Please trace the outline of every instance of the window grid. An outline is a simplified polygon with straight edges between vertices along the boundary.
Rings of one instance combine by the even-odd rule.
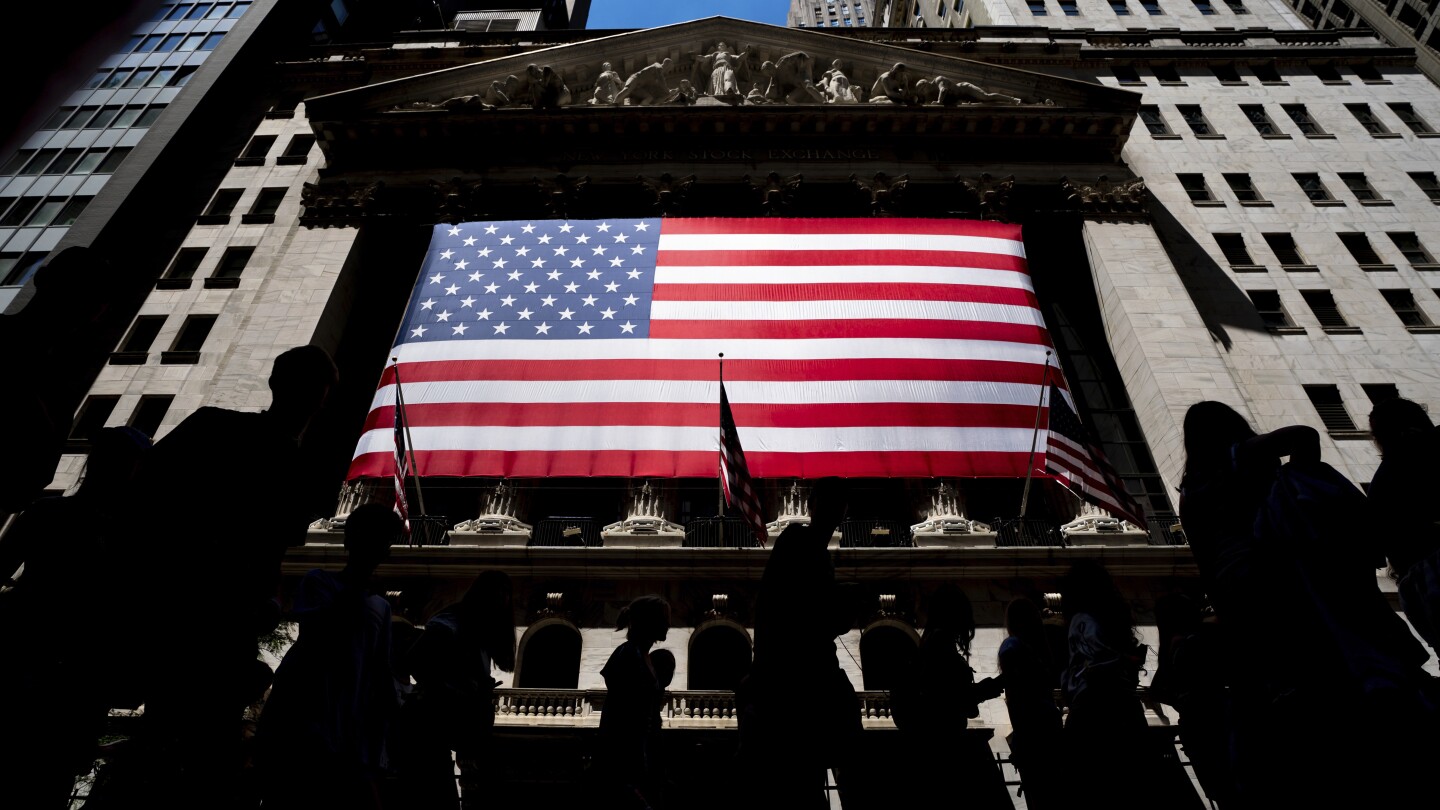
[[[1259,134],[1268,137],[1283,135],[1261,105],[1240,105],[1241,111],[1251,123]]]
[[[1286,104],[1281,107],[1303,135],[1308,137],[1321,136],[1327,134],[1312,117],[1305,106],[1301,104]]]
[[[1346,410],[1337,386],[1333,385],[1303,385],[1305,391],[1327,431],[1333,433],[1351,433],[1358,432],[1354,423]]]
[[[1345,106],[1368,133],[1376,136],[1394,134],[1375,115],[1368,104],[1358,103],[1360,104],[1346,104]]]
[[[1243,235],[1236,233],[1217,233],[1213,235],[1227,262],[1233,267],[1257,267],[1245,244]]]
[[[1203,174],[1177,174],[1176,177],[1192,202],[1214,202],[1216,198],[1206,184]]]
[[[1390,232],[1386,234],[1402,254],[1412,265],[1429,265],[1434,264],[1434,259],[1420,241],[1414,232]]]
[[[1249,173],[1227,173],[1222,175],[1238,200],[1243,203],[1258,203],[1266,201],[1254,185]]]
[[[1278,291],[1272,290],[1252,290],[1248,293],[1262,321],[1268,327],[1274,329],[1294,328],[1296,326],[1282,305]]]
[[[1373,188],[1365,174],[1358,173],[1339,173],[1338,175],[1344,184],[1357,199],[1362,202],[1385,202],[1384,198]]]
[[[75,418],[67,438],[67,443],[71,448],[88,447],[96,435],[104,426],[113,412],[119,401],[119,395],[91,395],[86,398]]]
[[[1364,233],[1340,233],[1338,237],[1347,250],[1361,267],[1389,267],[1377,253]]]
[[[1311,202],[1330,202],[1336,199],[1325,186],[1317,173],[1293,173],[1292,177]]]
[[[1139,108],[1139,118],[1152,136],[1174,136],[1174,132],[1170,128],[1156,106],[1145,105]]]
[[[1293,238],[1290,233],[1264,233],[1262,237],[1276,257],[1281,266],[1287,268],[1308,267]]]
[[[1426,327],[1432,324],[1420,309],[1410,289],[1381,289],[1380,293],[1402,324],[1408,327]]]
[[[1203,137],[1210,137],[1218,135],[1204,115],[1200,105],[1177,105],[1177,109],[1186,123],[1195,135]]]
[[[1350,325],[1340,311],[1330,291],[1326,290],[1300,290],[1301,296],[1324,329],[1349,329]]]
[[[1412,172],[1408,174],[1412,180],[1422,192],[1424,192],[1429,199],[1440,204],[1440,181],[1434,172]]]
[[[1407,103],[1388,103],[1390,108],[1402,122],[1414,133],[1420,135],[1428,135],[1435,134],[1434,130],[1425,119],[1415,112],[1412,105]]]

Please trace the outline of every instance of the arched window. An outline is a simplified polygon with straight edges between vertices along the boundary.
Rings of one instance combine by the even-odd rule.
[[[904,674],[911,668],[918,650],[919,637],[913,627],[894,619],[883,619],[872,623],[863,631],[860,642],[860,655],[865,690],[888,690],[894,688]]]
[[[564,618],[543,619],[528,628],[519,643],[514,683],[519,688],[575,689],[578,685],[582,641],[580,631]]]
[[[752,643],[749,633],[739,624],[726,619],[713,619],[703,623],[693,631],[689,644],[687,688],[691,690],[735,690],[749,671],[752,658]]]

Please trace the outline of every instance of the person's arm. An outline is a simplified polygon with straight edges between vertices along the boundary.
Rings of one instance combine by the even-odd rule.
[[[1241,454],[1276,459],[1288,457],[1294,462],[1309,463],[1319,462],[1321,458],[1319,434],[1314,428],[1303,425],[1293,425],[1251,438],[1242,443],[1240,450]]]

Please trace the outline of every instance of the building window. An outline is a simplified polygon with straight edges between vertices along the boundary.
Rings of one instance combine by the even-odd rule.
[[[1295,173],[1291,175],[1310,201],[1318,203],[1329,202],[1334,202],[1335,198],[1324,185],[1317,173]]]
[[[1240,203],[1262,203],[1267,202],[1258,191],[1248,173],[1227,173],[1222,175]]]
[[[287,188],[262,188],[255,202],[247,213],[242,216],[242,223],[251,224],[267,224],[275,221],[275,215],[283,201],[288,190]]]
[[[1203,174],[1176,174],[1177,178],[1192,202],[1201,203],[1218,201],[1206,184]]]
[[[153,105],[146,108],[140,117],[134,123],[132,128],[147,128],[155,122],[163,111],[165,107],[158,105]]]
[[[1238,233],[1215,233],[1214,237],[1226,261],[1234,268],[1243,268],[1247,270],[1262,269],[1253,260],[1245,244],[1243,235]]]
[[[1246,84],[1233,64],[1225,63],[1218,63],[1211,66],[1211,71],[1222,84],[1231,85],[1241,85]]]
[[[1301,290],[1300,294],[1324,330],[1342,329],[1347,330],[1351,328],[1339,310],[1331,292],[1327,290]]]
[[[203,18],[205,14],[209,11],[212,5],[211,3],[201,3],[194,6],[191,10],[185,17],[186,20],[194,20]]]
[[[9,286],[17,286],[24,283],[40,265],[48,254],[44,252],[32,252],[28,253],[8,253],[0,254],[0,285]]]
[[[51,224],[55,226],[70,226],[75,222],[94,197],[88,196],[77,196],[71,198],[64,206]]]
[[[1141,0],[1142,7],[1150,16],[1159,16],[1165,14],[1159,4],[1158,0]]]
[[[103,107],[85,124],[84,128],[89,129],[100,129],[108,127],[121,112],[122,107],[117,105],[108,105]]]
[[[1248,15],[1250,13],[1241,0],[1225,0],[1225,3],[1233,15]]]
[[[157,69],[147,84],[148,87],[154,88],[167,86],[171,79],[176,75],[178,68],[170,67],[162,67]]]
[[[0,227],[18,227],[29,217],[31,213],[42,200],[38,197],[21,197],[15,201],[0,219]]]
[[[1362,233],[1353,232],[1336,234],[1347,250],[1362,269],[1393,269],[1393,266],[1387,264],[1374,249],[1366,235]]]
[[[1257,78],[1262,84],[1281,85],[1286,83],[1282,78],[1274,64],[1269,62],[1251,64],[1250,68]]]
[[[1267,137],[1285,137],[1279,130],[1262,105],[1240,105],[1241,111],[1261,135]]]
[[[1437,180],[1436,174],[1432,172],[1412,172],[1408,174],[1415,183],[1426,195],[1431,200],[1440,204],[1440,180]]]
[[[215,270],[210,277],[205,280],[205,287],[210,288],[234,288],[238,286],[238,281],[256,249],[252,246],[227,247]]]
[[[173,403],[174,397],[169,395],[142,395],[127,425],[144,433],[153,440],[166,414]]]
[[[197,224],[224,224],[228,221],[243,193],[243,189],[219,189]]]
[[[180,4],[173,7],[168,15],[165,17],[166,21],[177,21],[183,18],[186,11],[193,7],[189,4]]]
[[[1348,84],[1348,81],[1344,78],[1333,64],[1329,63],[1317,63],[1310,66],[1312,70],[1321,81],[1326,84]]]
[[[35,150],[26,150],[22,149],[13,154],[9,160],[0,169],[0,175],[7,176],[17,175],[35,154]]]
[[[186,65],[177,69],[167,82],[167,86],[176,87],[182,87],[186,85],[198,67],[194,65]]]
[[[1410,289],[1381,289],[1380,293],[1402,323],[1407,327],[1422,327],[1431,326],[1430,321],[1420,309]]]
[[[1200,105],[1177,105],[1177,109],[1194,134],[1201,137],[1220,137],[1205,117]]]
[[[1147,106],[1139,107],[1139,118],[1152,136],[1173,136],[1174,134],[1156,106]]]
[[[1408,103],[1389,103],[1388,105],[1395,114],[1412,132],[1422,135],[1434,134],[1434,131],[1425,119],[1415,112],[1412,105]]]
[[[128,332],[109,360],[111,364],[143,364],[151,347],[166,321],[166,315],[143,315],[136,318]]]
[[[1283,307],[1278,291],[1271,290],[1251,290],[1247,292],[1263,323],[1268,327],[1274,329],[1281,329],[1294,328],[1295,324]]]
[[[1413,265],[1434,265],[1434,260],[1414,232],[1389,232],[1387,235],[1406,259]]]
[[[287,145],[282,155],[278,157],[276,161],[277,165],[303,165],[316,142],[315,136],[307,134],[294,135]]]
[[[1387,202],[1370,184],[1365,174],[1356,172],[1357,173],[1339,173],[1338,176],[1355,197],[1362,203],[1376,203]]]
[[[67,106],[59,108],[50,115],[40,129],[60,129],[68,118],[73,114],[76,108]]]
[[[1313,118],[1303,104],[1286,104],[1281,106],[1303,135],[1310,137],[1326,135],[1324,131]]]
[[[128,147],[118,147],[109,151],[94,172],[100,174],[109,174],[113,173],[128,155],[132,149]]]
[[[161,278],[157,280],[156,285],[157,289],[182,289],[190,287],[191,282],[207,252],[207,248],[194,247],[180,249]]]
[[[1184,84],[1174,65],[1164,64],[1152,65],[1152,71],[1161,85],[1180,85]]]
[[[169,350],[162,353],[161,362],[165,364],[198,364],[200,351],[217,318],[215,315],[191,315],[186,317],[179,332]]]
[[[1379,69],[1375,66],[1373,62],[1368,63],[1361,63],[1352,65],[1351,68],[1362,81],[1366,83],[1388,83]]]
[[[274,135],[255,135],[249,142],[241,154],[235,161],[236,166],[256,166],[263,165],[268,152],[278,138]]]
[[[1302,269],[1313,269],[1313,267],[1307,264],[1295,243],[1291,234],[1287,233],[1266,233],[1261,235],[1277,258],[1281,266],[1287,270]]]
[[[204,40],[200,46],[200,50],[205,51],[210,51],[215,49],[223,39],[224,33],[213,33],[206,36]]]
[[[1079,16],[1080,12],[1078,8],[1077,0],[1059,0],[1059,4],[1065,16]]]
[[[88,447],[98,433],[105,425],[119,401],[119,395],[91,395],[86,398],[75,418],[67,438],[68,449],[83,449]]]
[[[155,49],[158,52],[171,52],[175,50],[183,40],[186,35],[180,34],[171,34],[165,36],[160,43]]]
[[[1368,104],[1359,103],[1355,104],[1345,104],[1346,107],[1366,131],[1375,136],[1394,134],[1375,116]]]
[[[1112,65],[1111,68],[1113,74],[1121,85],[1141,85],[1144,83],[1133,65]]]
[[[111,126],[115,128],[129,128],[137,122],[146,108],[142,105],[131,105],[123,108],[119,116],[113,121]]]
[[[128,79],[132,76],[132,70],[119,70],[112,73],[104,79],[100,86],[101,89],[109,89],[119,87]]]
[[[79,161],[71,168],[69,173],[78,175],[94,173],[104,161],[108,150],[100,149],[93,149],[85,152]]]
[[[1304,389],[1327,431],[1331,433],[1357,433],[1356,426],[1347,413],[1337,386],[1333,385],[1304,385]]]
[[[64,207],[66,200],[62,197],[55,197],[43,200],[40,205],[35,208],[31,216],[24,224],[28,226],[36,227],[49,226]]]
[[[1217,13],[1215,9],[1209,0],[1193,0],[1194,5],[1201,14],[1206,16],[1213,15]]]
[[[1109,4],[1116,16],[1130,16],[1131,12],[1125,0],[1109,0]]]
[[[22,168],[18,173],[23,176],[43,175],[48,167],[62,151],[59,149],[40,149],[29,153],[33,156]]]

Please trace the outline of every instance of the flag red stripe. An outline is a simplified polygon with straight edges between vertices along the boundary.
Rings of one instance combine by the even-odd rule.
[[[1024,257],[993,253],[958,251],[880,249],[872,250],[662,250],[657,251],[657,265],[663,267],[805,266],[814,268],[818,279],[822,278],[827,266],[928,266],[1006,270],[1027,273]]]
[[[992,238],[1020,240],[1021,226],[978,220],[951,220],[895,218],[873,219],[781,219],[678,218],[665,220],[663,233],[676,235],[707,234],[727,235],[736,234],[895,234],[979,236]]]
[[[725,359],[726,380],[768,382],[770,381],[909,380],[964,381],[1036,384],[1041,374],[1040,363],[981,360],[946,360],[915,358],[865,358],[850,360],[763,360]],[[626,359],[622,360],[471,360],[403,363],[406,386],[426,382],[498,380],[519,381],[640,380],[711,381],[717,377],[715,360]],[[386,368],[379,385],[393,385],[395,375],[393,367]]]
[[[1023,306],[1038,308],[1038,301],[1031,291],[1019,288],[956,284],[828,283],[806,284],[726,284],[665,282],[655,284],[653,298],[657,301],[804,301],[867,300],[875,301],[912,300],[966,302]]]
[[[732,403],[732,409],[741,428],[774,427],[786,428],[884,426],[1032,428],[1035,420],[1035,406],[982,403],[850,403],[772,404]],[[635,425],[708,427],[716,425],[717,405],[708,403],[636,402],[632,403],[607,403],[578,408],[574,403],[448,403],[408,404],[405,413],[411,428],[455,426],[590,426]],[[390,423],[394,406],[382,406],[371,411],[365,425],[366,432]]]
[[[979,321],[889,319],[846,319],[842,320],[737,320],[731,321],[651,320],[650,338],[663,339],[787,339],[930,338],[964,340],[993,340],[1051,346],[1048,332],[1041,326]]]
[[[448,450],[444,451],[416,451],[416,466],[426,477],[499,476],[528,477],[636,477],[640,476],[708,478],[713,481],[716,475],[716,451],[520,451]],[[977,452],[934,451],[803,453],[746,452],[752,476],[763,479],[771,468],[784,477],[972,477],[1024,478],[1029,453]],[[378,477],[392,474],[393,455],[385,451],[356,456],[347,477]]]

